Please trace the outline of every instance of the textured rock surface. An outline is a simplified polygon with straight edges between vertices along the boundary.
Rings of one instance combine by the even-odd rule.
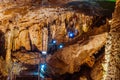
[[[13,47],[12,46],[12,51],[14,51],[18,50],[22,47],[23,47],[28,51],[30,51],[35,50],[35,46],[40,52],[42,50],[41,45],[42,47],[42,40],[41,38],[43,33],[42,32],[43,29],[41,28],[45,27],[50,28],[50,32],[52,32],[47,36],[53,36],[49,38],[52,39],[50,38],[54,38],[58,40],[58,44],[61,42],[68,42],[69,38],[68,40],[66,28],[68,28],[68,30],[73,27],[74,28],[79,32],[77,37],[76,38],[80,36],[85,30],[88,26],[89,29],[89,27],[92,23],[93,16],[86,15],[81,13],[75,13],[75,11],[70,11],[73,9],[61,8],[43,8],[39,7],[36,10],[35,7],[37,8],[37,6],[22,6],[23,7],[15,6],[16,7],[12,6],[14,7],[6,9],[0,12],[1,16],[0,17],[1,23],[0,27],[2,32],[6,33],[9,32],[12,34],[13,42],[11,42]],[[85,25],[87,26],[84,26]]]
[[[120,11],[120,0],[117,0],[115,10],[112,17],[111,26],[111,30],[110,30],[106,44],[105,53],[105,60],[103,64],[104,70],[104,74],[103,79],[108,80],[112,79],[115,80],[120,80],[120,13],[119,15]]]
[[[102,76],[104,75],[103,70],[103,69],[102,65],[103,67],[102,63],[104,62],[104,55],[103,55],[99,57],[96,61],[92,68],[90,75],[92,79],[93,80],[102,80]]]
[[[89,41],[83,41],[86,43],[80,44],[78,43],[65,48],[55,53],[49,61],[48,64],[49,62],[52,67],[53,67],[52,69],[55,73],[59,73],[60,71],[60,74],[67,73],[65,72],[71,73],[75,73],[73,72],[79,71],[80,66],[83,64],[87,63],[89,67],[92,67],[94,63],[95,60],[94,59],[93,54],[97,52],[105,43],[107,35],[106,32],[105,34],[97,35],[93,37],[91,37],[87,40]]]
[[[52,71],[51,74],[55,75],[59,74],[72,73],[77,72],[80,70],[80,66],[84,65],[85,64],[90,67],[92,68],[96,60],[94,56],[94,54],[104,46],[106,41],[107,35],[108,30],[109,32],[109,27],[107,24],[103,26],[96,26],[98,27],[92,26],[98,23],[97,22],[96,18],[97,19],[103,20],[102,19],[101,17],[105,17],[104,16],[98,8],[94,8],[94,11],[91,11],[91,7],[88,11],[84,10],[81,10],[81,8],[77,7],[78,9],[77,10],[73,10],[73,8],[66,7],[42,7],[37,4],[42,3],[40,2],[39,2],[32,4],[33,2],[30,0],[28,0],[25,4],[24,1],[20,0],[12,4],[11,2],[5,2],[4,4],[0,4],[0,29],[1,31],[0,36],[1,40],[0,41],[1,42],[0,46],[4,46],[5,45],[6,51],[6,61],[7,63],[11,62],[9,61],[22,63],[30,65],[34,65],[38,64],[41,58],[41,53],[39,53],[43,50],[48,50],[53,47],[52,46],[48,46],[52,39],[56,39],[57,40],[57,44],[58,46],[61,42],[62,43],[64,44],[64,48],[53,52],[52,55],[50,53],[47,57],[47,62],[50,69]],[[75,38],[71,39],[68,36],[68,31],[76,31],[77,29],[77,33],[75,34]],[[95,79],[94,73],[95,74],[94,69],[93,72],[93,79]],[[5,41],[1,36],[1,35],[5,37]],[[3,52],[2,50],[1,53]]]

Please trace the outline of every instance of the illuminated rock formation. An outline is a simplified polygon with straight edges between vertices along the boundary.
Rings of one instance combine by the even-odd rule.
[[[20,63],[26,65],[38,65],[41,60],[42,55],[41,53],[42,51],[46,51],[49,53],[46,57],[46,61],[49,68],[50,69],[46,72],[49,74],[54,76],[61,75],[68,73],[74,74],[72,73],[78,72],[82,69],[81,66],[85,65],[91,68],[92,68],[91,75],[92,79],[95,80],[95,71],[99,66],[95,65],[97,64],[102,65],[100,64],[98,59],[103,60],[103,58],[97,57],[96,56],[100,50],[104,47],[107,39],[109,28],[108,21],[107,23],[106,16],[108,15],[101,14],[104,10],[98,6],[95,6],[89,3],[85,2],[81,2],[78,4],[83,6],[77,6],[73,4],[69,3],[67,4],[66,5],[67,1],[61,3],[63,7],[60,5],[56,7],[49,6],[41,5],[42,2],[38,0],[38,1],[29,0],[25,3],[24,4],[24,0],[20,0],[20,1],[16,0],[18,1],[13,1],[13,5],[11,2],[2,2],[5,4],[0,4],[0,29],[1,33],[0,34],[1,42],[0,46],[5,46],[5,47],[1,53],[4,52],[5,55],[6,53],[6,64],[13,63]],[[47,4],[49,3],[49,5],[53,4],[56,6],[55,3],[59,3],[59,0],[53,3],[54,2],[50,0]],[[61,44],[63,44],[64,47],[60,50],[57,46]],[[101,76],[96,77],[98,80],[104,75],[101,69]],[[75,33],[73,37],[69,37],[69,32]],[[51,44],[51,42],[54,38],[56,41],[55,45]],[[104,56],[104,52],[99,55]],[[4,36],[6,40],[4,40],[2,36]],[[88,8],[87,10],[85,9]]]

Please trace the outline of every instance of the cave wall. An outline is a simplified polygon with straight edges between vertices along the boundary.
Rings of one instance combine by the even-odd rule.
[[[120,0],[116,0],[116,5],[114,13],[113,12],[111,23],[110,21],[111,26],[110,33],[109,31],[108,38],[106,43],[105,56],[105,63],[103,63],[104,70],[104,74],[103,79],[108,80],[112,79],[115,80],[119,80],[120,78],[120,56],[119,58],[120,54],[120,39],[119,41],[120,37],[120,17],[119,19],[120,15]]]
[[[1,4],[0,5],[1,12],[0,13],[0,28],[1,32],[0,35],[5,36],[5,37],[1,38],[2,47],[5,46],[6,54],[3,52],[1,53],[6,55],[6,61],[7,63],[14,62],[22,62],[20,63],[35,65],[39,63],[39,60],[41,56],[40,51],[49,49],[47,44],[53,39],[57,39],[57,45],[61,44],[59,43],[64,43],[64,48],[60,50],[58,50],[51,54],[47,56],[47,62],[50,68],[51,68],[50,71],[53,71],[49,74],[56,75],[61,75],[67,73],[73,74],[75,72],[79,72],[81,69],[81,65],[85,64],[90,68],[94,67],[91,72],[91,76],[93,80],[95,80],[96,78],[96,74],[98,75],[97,79],[99,80],[100,80],[103,75],[101,69],[101,62],[97,62],[94,55],[95,54],[104,46],[106,42],[109,29],[109,26],[106,21],[106,25],[94,26],[93,28],[93,24],[97,22],[95,22],[96,18],[98,19],[103,19],[100,17],[104,17],[104,16],[100,10],[91,11],[91,8],[87,10],[90,10],[88,11],[80,10],[81,8],[77,10],[73,10],[73,8],[64,8],[60,7],[54,8],[42,7],[37,5],[39,2],[34,4],[36,4],[36,5],[32,4],[34,2],[29,2],[29,0],[25,4],[21,1],[15,2],[15,4],[9,3],[6,2],[5,5]],[[76,29],[78,32],[75,37],[74,39],[70,39],[67,35],[67,29],[72,30]],[[101,72],[101,75],[100,75],[95,72],[98,70],[99,72],[99,68]],[[93,12],[98,12],[95,14],[91,12]],[[97,9],[93,7],[92,7],[92,9]],[[100,58],[100,61],[104,59]],[[40,57],[37,56],[40,54]],[[22,7],[21,3],[23,3]],[[15,5],[17,4],[18,6]],[[29,59],[31,60],[26,60]],[[99,67],[100,64],[100,68]]]

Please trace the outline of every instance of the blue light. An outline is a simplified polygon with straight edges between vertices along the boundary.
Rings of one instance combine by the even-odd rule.
[[[63,48],[63,44],[61,44],[57,47],[60,49]]]
[[[44,78],[44,76],[41,72],[40,74],[40,77],[43,78]]]
[[[46,64],[44,63],[40,65],[40,77],[43,78],[45,77],[46,68]]]
[[[57,42],[54,38],[52,41],[52,44],[56,44]]]
[[[37,72],[34,72],[30,74],[33,74],[31,75],[38,76],[38,74],[41,78],[45,78],[44,74],[40,72],[41,73]]]
[[[42,55],[47,55],[47,52],[46,51],[42,51]]]
[[[68,32],[69,39],[70,38],[74,38],[75,34],[72,32]]]
[[[40,72],[45,73],[46,68],[46,64],[41,64],[40,67]]]
[[[38,75],[38,72],[34,72],[30,74],[37,76],[35,75]]]
[[[41,71],[44,72],[45,65],[41,65]]]

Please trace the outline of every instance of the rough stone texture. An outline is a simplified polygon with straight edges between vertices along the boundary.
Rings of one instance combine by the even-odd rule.
[[[38,50],[42,50],[42,40],[41,42],[42,34],[40,28],[38,25],[33,25],[33,26],[29,28],[29,33],[31,34],[29,34],[31,41],[31,45],[32,49],[31,47],[32,51],[34,51],[36,47]]]
[[[77,26],[74,27],[78,30],[78,36],[76,38],[80,36],[85,30],[85,28],[83,29],[82,26],[83,25],[87,25],[83,27],[88,27],[90,26],[92,22],[93,16],[89,16],[84,14],[75,13],[75,12],[68,8],[69,9],[61,8],[43,8],[39,7],[38,9],[35,9],[36,6],[31,6],[27,5],[29,6],[23,6],[21,7],[17,6],[10,8],[3,10],[5,9],[2,9],[0,17],[1,23],[0,27],[2,31],[2,32],[6,33],[8,31],[12,32],[14,38],[12,44],[13,42],[13,46],[12,50],[14,51],[18,50],[22,47],[23,47],[28,51],[36,50],[37,49],[33,49],[36,47],[39,51],[43,49],[41,48],[42,44],[42,40],[41,38],[42,32],[41,34],[42,27],[48,27],[48,25],[51,29],[49,30],[53,33],[49,34],[49,36],[53,35],[50,38],[51,41],[51,38],[54,38],[58,40],[58,45],[61,42],[68,42],[67,32],[65,28],[65,27],[70,28],[73,24]],[[53,25],[57,26],[53,28],[53,31],[52,29],[52,25]],[[66,26],[67,23],[72,23],[70,24]],[[87,19],[87,24],[85,21],[84,23],[84,19],[86,21]],[[73,23],[74,21],[75,23],[75,24]],[[65,21],[66,18],[66,23]],[[80,22],[75,22],[78,21]],[[48,13],[50,14],[47,14]]]
[[[24,30],[20,32],[19,36],[19,40],[18,41],[20,40],[19,44],[17,45],[21,44],[20,45],[21,48],[22,46],[26,48],[25,49],[29,51],[30,49],[31,51],[30,40],[28,30]]]
[[[66,47],[63,49],[55,53],[49,61],[48,63],[49,63],[52,68],[53,71],[57,74],[57,73],[59,74],[63,74],[67,72],[69,73],[73,73],[79,71],[80,67],[80,65],[87,63],[89,67],[92,67],[94,63],[95,59],[94,61],[93,54],[95,53],[104,45],[106,40],[107,34],[105,33],[106,34],[102,34],[91,37],[89,37],[89,39],[82,44],[77,43],[77,44],[72,45],[68,47]]]
[[[120,80],[120,13],[119,15],[120,11],[120,0],[117,0],[116,3],[115,11],[114,11],[111,22],[111,29],[108,35],[108,38],[106,44],[105,56],[105,60],[103,64],[104,70],[104,74],[103,79],[106,80],[112,80],[110,79],[115,80]]]
[[[5,4],[0,4],[0,29],[3,37],[4,34],[5,38],[5,45],[4,43],[6,50],[6,63],[15,62],[27,64],[34,65],[38,64],[41,58],[41,54],[40,51],[49,49],[48,44],[52,39],[56,39],[57,41],[57,45],[61,44],[59,43],[64,43],[64,48],[60,50],[58,50],[52,53],[54,55],[51,55],[47,56],[47,62],[49,67],[50,67],[53,75],[61,74],[78,72],[80,70],[80,66],[84,64],[88,64],[86,66],[93,67],[95,60],[93,54],[97,53],[98,50],[105,45],[107,35],[107,31],[109,31],[108,26],[109,25],[97,27],[95,27],[95,29],[93,25],[97,15],[98,17],[96,18],[103,17],[103,15],[94,14],[94,12],[89,9],[88,13],[85,11],[78,8],[78,10],[73,10],[73,8],[66,7],[42,7],[37,5],[39,2],[34,4],[36,4],[36,5],[32,4],[31,0],[29,0],[25,3],[21,4],[25,0],[21,0],[12,4],[11,2],[5,2]],[[72,30],[72,31],[76,30],[78,31],[76,34],[75,38],[73,39],[68,38],[68,33],[66,33],[70,30]],[[97,12],[101,13],[101,11],[96,9],[95,12]]]
[[[39,63],[39,58],[40,58],[42,57],[38,54],[40,53],[34,52],[35,53],[31,52],[27,53],[29,52],[26,52],[22,53],[24,52],[16,52],[18,53],[14,53],[12,56],[16,57],[12,59],[14,60],[12,61],[22,63],[24,64],[35,65]]]
[[[104,55],[101,55],[95,62],[95,64],[94,64],[90,73],[92,80],[102,80],[102,76],[104,75],[103,71],[103,67],[102,63],[104,62]]]

